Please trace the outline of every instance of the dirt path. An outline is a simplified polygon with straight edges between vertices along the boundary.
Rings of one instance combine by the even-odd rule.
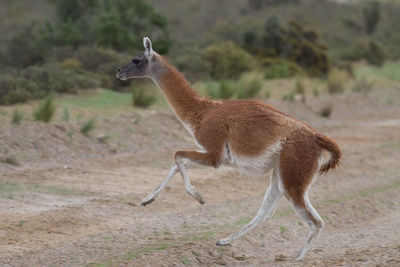
[[[0,266],[217,266],[221,265],[252,266],[393,266],[400,265],[400,109],[393,109],[373,113],[353,115],[350,119],[344,116],[327,121],[319,120],[310,123],[328,135],[338,140],[344,151],[343,165],[340,169],[318,179],[311,192],[310,198],[323,218],[326,226],[320,237],[302,262],[295,262],[291,260],[304,242],[308,229],[290,207],[285,199],[281,201],[273,218],[252,231],[228,247],[216,247],[215,242],[237,230],[256,214],[268,184],[269,177],[249,177],[239,175],[227,168],[213,169],[196,167],[188,171],[192,181],[207,203],[202,206],[186,194],[180,178],[176,177],[154,203],[145,207],[138,206],[140,200],[160,182],[168,171],[175,148],[169,146],[156,152],[145,152],[142,156],[117,154],[108,158],[72,162],[68,167],[53,165],[41,167],[23,168],[1,174],[0,187]],[[183,148],[188,146],[188,141],[181,141]]]

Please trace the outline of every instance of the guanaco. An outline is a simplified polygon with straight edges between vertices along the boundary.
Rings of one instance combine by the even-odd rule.
[[[186,129],[193,136],[194,141],[201,151],[177,151],[174,156],[174,163],[165,179],[147,196],[142,200],[141,205],[145,206],[155,200],[171,178],[179,172],[182,177],[187,193],[204,205],[204,200],[191,183],[187,174],[186,167],[187,163],[197,163],[217,168],[222,165],[231,166],[240,171],[250,174],[266,174],[272,169],[270,184],[258,213],[249,223],[232,235],[218,241],[216,245],[227,245],[258,225],[261,221],[271,218],[280,199],[285,196],[302,219],[306,221],[310,228],[309,236],[295,259],[302,259],[312,243],[320,233],[324,225],[323,221],[309,201],[308,192],[317,172],[324,173],[338,165],[341,157],[341,151],[336,142],[313,129],[306,124],[264,103],[253,100],[212,100],[208,98],[199,96],[196,91],[192,89],[181,73],[168,63],[166,59],[153,51],[151,42],[149,38],[143,37],[145,51],[134,57],[131,61],[118,69],[117,78],[124,80],[131,78],[150,78],[159,88],[179,120]],[[325,149],[330,155],[329,161],[324,162],[322,154]]]

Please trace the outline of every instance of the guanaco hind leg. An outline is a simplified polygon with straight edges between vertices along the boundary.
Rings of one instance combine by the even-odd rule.
[[[265,195],[262,205],[257,214],[248,224],[242,227],[239,231],[228,237],[224,239],[219,240],[216,245],[227,245],[258,225],[262,221],[270,218],[273,214],[279,201],[283,197],[279,189],[279,177],[276,171],[274,170],[271,176],[271,180],[270,185]]]

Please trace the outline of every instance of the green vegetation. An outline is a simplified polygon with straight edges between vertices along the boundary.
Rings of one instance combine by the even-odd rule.
[[[142,86],[138,86],[140,87],[136,87],[132,88],[132,104],[137,107],[144,108],[146,108],[150,106],[156,102],[157,100],[157,98],[147,91],[149,89]]]
[[[348,79],[347,75],[343,72],[335,69],[329,73],[327,84],[327,89],[329,94],[332,94],[343,93],[345,89],[346,83]]]
[[[94,130],[96,125],[95,126],[96,120],[95,118],[92,118],[90,119],[81,126],[80,131],[83,135],[88,136],[90,132]]]
[[[83,196],[87,196],[88,194],[79,191],[74,189],[63,188],[54,186],[50,186],[38,184],[12,183],[10,182],[0,181],[0,198],[4,198],[13,199],[23,197],[28,193],[36,192],[39,193],[45,193],[61,195]]]
[[[50,122],[55,112],[56,108],[56,106],[53,100],[53,95],[51,94],[47,96],[47,98],[40,102],[38,106],[34,112],[33,111],[33,116],[36,121],[42,121],[47,123]]]
[[[216,45],[212,45],[208,47],[204,50],[203,55],[204,59],[209,63],[210,67],[210,74],[212,77],[217,79],[238,77],[242,73],[246,71],[251,70],[256,65],[255,59],[251,55],[231,41],[227,41]]]
[[[24,115],[21,111],[20,112],[18,108],[15,108],[12,115],[12,121],[11,119],[12,124],[19,125],[21,122],[24,116]]]

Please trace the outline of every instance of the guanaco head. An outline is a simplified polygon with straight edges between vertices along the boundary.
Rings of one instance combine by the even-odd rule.
[[[154,73],[153,66],[156,66],[157,57],[157,53],[154,52],[152,48],[152,43],[148,37],[144,37],[143,40],[145,51],[136,56],[132,58],[131,62],[128,63],[120,67],[117,72],[116,77],[122,80],[125,80],[131,78],[151,78],[152,74]]]

